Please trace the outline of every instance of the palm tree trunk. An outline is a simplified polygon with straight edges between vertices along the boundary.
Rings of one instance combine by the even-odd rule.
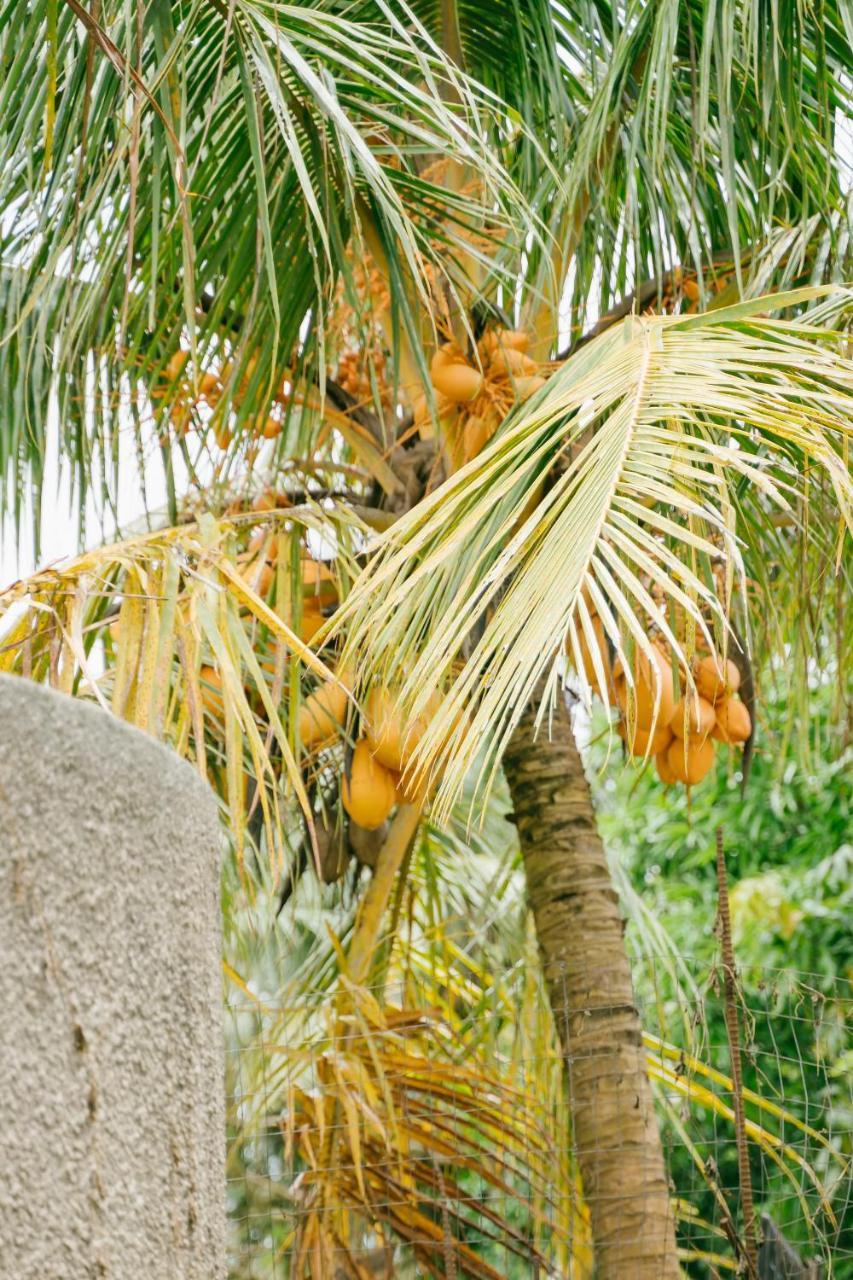
[[[503,757],[550,1000],[566,1062],[575,1148],[590,1213],[598,1280],[675,1280],[679,1275],[667,1177],[648,1078],[618,904],[566,706],[559,700],[549,735],[544,731],[535,736],[535,698],[516,728]]]

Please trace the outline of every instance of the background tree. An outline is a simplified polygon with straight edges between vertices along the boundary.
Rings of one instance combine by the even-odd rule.
[[[769,302],[740,302],[770,290],[839,278],[849,240],[834,123],[850,102],[843,75],[850,51],[840,6],[767,13],[759,3],[551,6],[297,6],[258,3],[61,6],[50,1],[3,8],[2,166],[4,325],[0,443],[11,505],[20,516],[25,487],[40,497],[50,406],[81,495],[97,476],[103,503],[115,504],[123,431],[164,459],[172,526],[27,584],[35,607],[10,632],[7,664],[91,695],[177,743],[222,789],[244,875],[246,846],[260,843],[274,877],[293,856],[334,874],[358,851],[376,870],[349,952],[358,976],[367,976],[376,932],[416,824],[422,789],[444,777],[433,811],[446,814],[469,768],[507,769],[550,978],[570,962],[578,983],[568,1014],[585,1026],[611,1004],[620,1034],[603,1031],[580,1110],[595,1121],[608,1044],[631,1060],[612,1110],[626,1117],[645,1088],[640,1036],[614,899],[559,688],[566,644],[587,703],[617,657],[628,676],[653,658],[650,636],[668,641],[673,678],[687,683],[696,642],[738,650],[728,627],[741,586],[737,634],[747,636],[754,615],[777,620],[761,636],[804,657],[844,640],[843,580],[821,576],[814,610],[774,610],[779,578],[812,587],[816,555],[841,552],[851,493],[843,455],[850,422],[851,374],[835,336],[847,299],[807,287]],[[302,706],[303,664],[325,683],[354,744],[360,716],[308,642],[328,636],[324,616],[346,598],[334,635],[355,622],[349,653],[369,644],[361,685],[397,686],[404,714],[429,716],[387,842],[364,839],[352,817],[357,750],[327,742],[315,703]],[[582,1140],[581,1163],[602,1275],[676,1274],[675,1245],[659,1143],[645,1106],[630,1158],[613,1150],[609,1123]],[[576,929],[598,919],[613,992],[550,941]],[[397,522],[352,596],[368,532]],[[308,834],[300,856],[285,834],[299,804]],[[624,319],[635,304],[677,311],[673,319]],[[544,824],[562,776],[570,803]],[[523,334],[521,360],[509,356],[505,330]],[[787,310],[787,323],[764,318],[771,305]],[[541,728],[556,715],[550,749]],[[685,314],[713,302],[709,318]]]

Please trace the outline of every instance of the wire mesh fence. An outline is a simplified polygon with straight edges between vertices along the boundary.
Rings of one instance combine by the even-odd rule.
[[[572,1137],[572,1042],[562,1055],[542,982],[530,966],[497,980],[462,949],[456,971],[431,971],[427,960],[369,990],[335,986],[271,1000],[243,993],[227,1004],[230,1275],[234,1280],[268,1280],[273,1277],[513,1277],[593,1277],[590,1223]],[[737,991],[748,1162],[756,1208],[760,1280],[793,1277],[853,1278],[853,1217],[849,1162],[853,1141],[853,1061],[848,1038],[853,992],[845,980],[780,970],[740,973]],[[645,1032],[643,1047],[665,1153],[683,1274],[699,1278],[743,1274],[743,1220],[724,994],[718,970],[647,959],[635,964],[636,998]]]

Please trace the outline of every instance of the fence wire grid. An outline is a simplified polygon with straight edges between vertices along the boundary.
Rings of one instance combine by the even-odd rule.
[[[374,989],[340,994],[330,989],[302,992],[291,1000],[231,994],[226,1007],[228,1134],[229,1274],[232,1280],[270,1280],[274,1277],[492,1277],[585,1280],[594,1276],[589,1221],[571,1136],[572,1046],[566,1071],[545,993],[526,973],[493,986],[473,979],[474,965],[449,992],[446,976],[404,974]],[[844,980],[777,969],[739,973],[738,1004],[750,1172],[755,1205],[760,1280],[853,1280],[853,1221],[850,1158],[853,1147],[853,1060],[849,1036],[853,988]],[[723,987],[718,969],[645,960],[634,965],[635,995],[645,1033],[644,1046],[667,1167],[683,1275],[700,1280],[744,1274],[739,1177]]]

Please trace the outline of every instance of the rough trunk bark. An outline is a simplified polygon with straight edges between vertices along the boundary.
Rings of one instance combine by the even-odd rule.
[[[612,884],[568,710],[560,700],[550,731],[534,736],[535,706],[528,707],[510,742],[504,760],[525,867],[529,901],[534,917],[551,1004],[566,1061],[573,1128],[572,1136],[590,1213],[598,1280],[677,1280],[679,1273],[667,1176],[647,1072],[617,896]]]

